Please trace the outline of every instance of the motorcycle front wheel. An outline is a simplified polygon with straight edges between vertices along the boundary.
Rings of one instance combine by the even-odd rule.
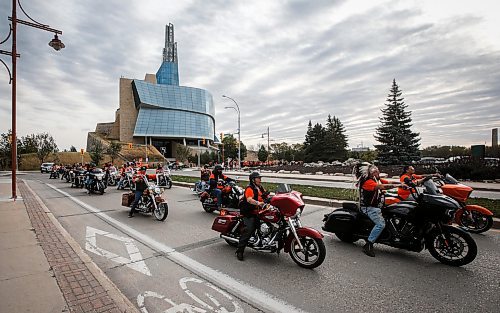
[[[308,237],[306,236],[299,237],[300,242],[304,248],[304,250],[301,250],[295,237],[291,242],[290,252],[289,253],[294,262],[300,266],[304,268],[312,269],[317,267],[322,264],[326,256],[326,249],[324,243],[322,239]]]
[[[460,226],[464,227],[468,231],[474,233],[482,233],[488,231],[492,227],[493,223],[493,217],[485,215],[480,212],[475,211],[471,211],[467,213],[463,212],[462,213],[459,218]]]
[[[153,213],[155,217],[158,221],[163,221],[167,218],[168,214],[168,204],[165,202],[161,202],[163,203],[159,203],[157,207],[153,212]]]
[[[454,266],[460,266],[465,265],[473,261],[477,254],[477,246],[471,235],[460,229],[451,226],[443,225],[442,227],[443,233],[437,232],[437,231],[430,234],[426,241],[426,245],[431,255],[443,264]]]

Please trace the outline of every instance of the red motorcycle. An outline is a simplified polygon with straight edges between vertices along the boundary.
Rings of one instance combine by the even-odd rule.
[[[301,193],[292,190],[286,185],[281,185],[276,194],[268,200],[269,203],[263,209],[258,212],[260,223],[256,231],[249,240],[248,247],[258,251],[273,253],[278,253],[283,249],[285,253],[289,253],[294,262],[302,267],[312,269],[322,264],[326,256],[326,249],[323,240],[323,235],[318,231],[312,228],[302,226],[300,218],[305,205]],[[242,216],[236,212],[229,212],[222,210],[219,216],[216,217],[211,228],[220,233],[220,237],[224,239],[229,245],[236,247],[244,225]]]
[[[473,190],[471,187],[461,184],[454,178],[451,175],[447,174],[443,178],[435,179],[436,183],[441,189],[444,195],[451,197],[459,203],[461,207],[455,214],[455,223],[463,227],[468,231],[475,233],[480,233],[485,232],[491,228],[493,224],[493,213],[488,209],[478,205],[467,205],[466,202]]]

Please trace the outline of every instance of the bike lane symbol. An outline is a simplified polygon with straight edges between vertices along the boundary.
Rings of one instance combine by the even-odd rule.
[[[197,303],[200,307],[185,303],[176,304],[175,302],[165,296],[152,291],[147,291],[137,296],[137,304],[142,313],[149,313],[146,307],[145,302],[146,298],[154,298],[162,300],[168,303],[171,307],[163,311],[165,313],[204,313],[208,312],[223,313],[243,313],[244,311],[237,301],[234,300],[232,296],[212,284],[196,278],[187,277],[179,279],[180,288],[192,299]],[[208,291],[205,292],[203,296],[207,297],[211,303],[209,304],[204,301],[188,288],[188,283],[196,283],[208,288]],[[222,305],[220,299],[221,295],[223,300],[230,300],[232,307],[230,311]]]

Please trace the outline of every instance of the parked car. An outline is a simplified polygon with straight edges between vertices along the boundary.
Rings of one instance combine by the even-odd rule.
[[[54,165],[54,163],[42,163],[40,169],[41,173],[47,173],[51,172],[52,168]]]

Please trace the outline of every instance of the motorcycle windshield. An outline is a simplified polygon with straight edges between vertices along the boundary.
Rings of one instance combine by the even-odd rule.
[[[453,177],[449,174],[446,174],[445,177],[445,183],[450,184],[458,184],[458,181]]]
[[[275,193],[277,194],[288,193],[292,191],[292,189],[289,185],[284,183],[282,183],[278,184],[278,185]]]
[[[424,181],[423,185],[425,188],[425,193],[432,195],[437,195],[439,194],[439,190],[436,185],[432,179],[427,179],[429,180]]]

